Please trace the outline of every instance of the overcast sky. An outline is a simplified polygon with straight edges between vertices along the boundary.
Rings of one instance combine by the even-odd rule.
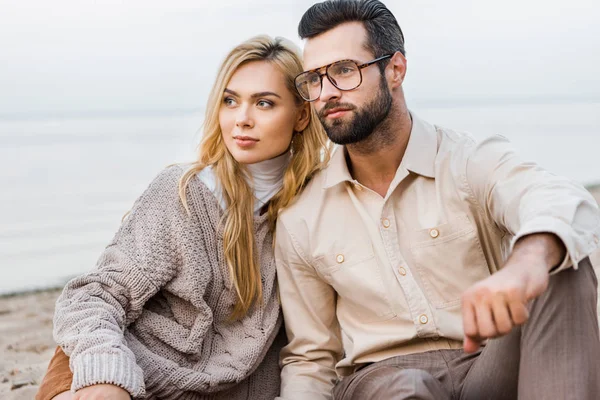
[[[0,0],[0,115],[17,115],[112,111],[124,112],[189,110],[202,108],[219,63],[230,48],[242,40],[259,33],[284,36],[302,45],[296,34],[297,22],[314,0],[221,0],[217,1],[151,0],[71,0]],[[500,2],[475,0],[384,0],[396,16],[405,34],[408,57],[408,73],[405,89],[410,101],[421,104],[453,104],[501,101],[600,101],[600,2],[596,0],[504,0]]]

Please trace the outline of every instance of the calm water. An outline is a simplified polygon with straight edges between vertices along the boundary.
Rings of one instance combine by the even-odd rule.
[[[165,117],[95,118],[55,120],[17,121],[0,121],[0,284],[0,294],[60,285],[69,277],[86,271],[93,267],[100,253],[119,225],[121,218],[155,175],[168,164],[191,160],[198,140],[201,114]],[[511,139],[524,157],[535,161],[554,172],[587,184],[600,182],[600,104],[575,104],[571,105],[522,105],[475,108],[418,108],[413,110],[420,116],[434,123],[457,129],[467,130],[477,135],[499,133]]]

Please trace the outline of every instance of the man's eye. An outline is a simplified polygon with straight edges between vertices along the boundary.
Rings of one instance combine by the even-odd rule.
[[[320,82],[320,77],[316,74],[312,76],[308,79],[309,84],[313,85],[321,83]]]

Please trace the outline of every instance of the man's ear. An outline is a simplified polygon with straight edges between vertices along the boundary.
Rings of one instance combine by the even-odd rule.
[[[389,62],[388,66],[386,69],[388,76],[390,87],[393,89],[397,88],[401,86],[404,80],[406,74],[407,66],[407,60],[401,52],[396,52],[392,57]]]
[[[296,122],[293,129],[297,132],[302,132],[307,126],[310,121],[311,112],[310,111],[310,105],[308,102],[304,102],[299,108],[297,113]]]

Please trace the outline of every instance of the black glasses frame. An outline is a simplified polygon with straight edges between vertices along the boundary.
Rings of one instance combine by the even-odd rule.
[[[344,91],[348,91],[353,90],[359,87],[362,83],[362,69],[381,61],[392,57],[395,54],[388,54],[373,60],[360,64],[353,60],[348,59],[336,61],[321,67],[306,71],[303,72],[297,75],[294,80],[295,86],[297,91],[304,100],[310,102],[316,101],[320,96],[322,90],[323,84],[323,77],[326,76],[331,83],[333,85],[338,89]],[[334,79],[331,78],[328,73],[331,66],[337,64],[344,62],[352,62],[357,66],[359,74],[360,80],[358,84],[354,87],[349,89],[343,89],[338,86]],[[297,79],[301,76],[311,73],[315,73],[315,72],[319,74],[321,88],[319,94],[319,96],[311,100],[304,97],[298,88]],[[318,71],[325,69],[326,70],[322,73]]]

